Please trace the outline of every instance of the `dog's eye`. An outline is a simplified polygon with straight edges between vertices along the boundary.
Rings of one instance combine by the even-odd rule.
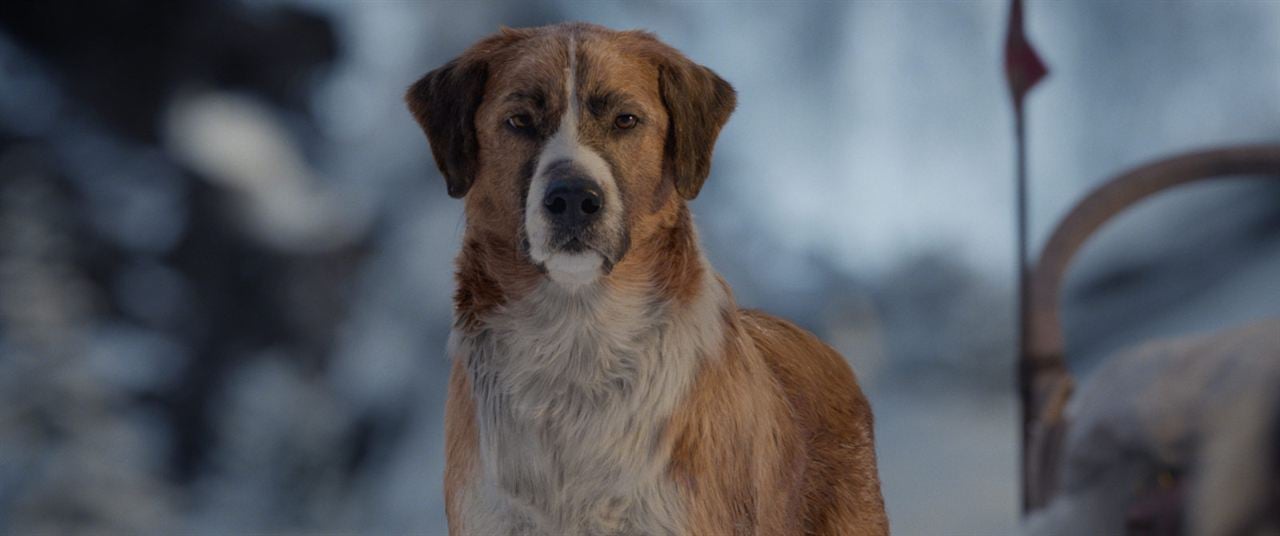
[[[635,115],[629,114],[622,114],[615,117],[614,126],[619,129],[631,129],[640,121]]]
[[[507,118],[506,123],[511,128],[518,131],[526,131],[532,128],[533,124],[532,118],[526,114],[516,114]]]

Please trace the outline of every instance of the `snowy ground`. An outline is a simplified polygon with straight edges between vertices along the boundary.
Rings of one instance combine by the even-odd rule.
[[[893,531],[898,534],[977,535],[1012,534],[1016,528],[1019,512],[1016,401],[1011,390],[981,392],[954,385],[902,385],[877,389],[869,393],[875,413],[881,480]]]

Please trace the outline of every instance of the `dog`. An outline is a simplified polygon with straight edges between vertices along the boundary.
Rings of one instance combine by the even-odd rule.
[[[616,31],[580,22],[525,29],[502,29],[413,84],[406,93],[407,106],[424,130],[450,196],[464,199],[466,224],[456,268],[455,318],[447,348],[452,364],[445,420],[446,447],[445,500],[450,535],[566,534],[813,534],[868,535],[888,533],[876,466],[871,409],[845,360],[818,339],[786,321],[737,307],[728,287],[702,255],[688,206],[709,175],[714,142],[736,105],[736,92],[725,80],[643,31]]]

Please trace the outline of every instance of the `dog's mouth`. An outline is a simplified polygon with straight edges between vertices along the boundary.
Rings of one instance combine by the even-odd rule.
[[[595,255],[600,258],[600,267],[601,275],[608,275],[622,258],[628,250],[628,241],[625,236],[620,240],[612,241],[602,240],[588,233],[568,233],[554,237],[545,249],[549,254],[547,259],[539,259],[533,258],[527,236],[521,243],[523,254],[545,274],[548,270],[548,264],[554,257],[578,257]]]
[[[598,255],[601,259],[601,270],[603,275],[609,274],[617,260],[610,252],[611,248],[603,247],[586,235],[576,233],[571,235],[560,237],[553,243],[550,249],[554,254],[581,255]]]
[[[571,236],[555,247],[556,250],[568,253],[580,253],[592,248],[588,245],[587,241],[577,236]]]

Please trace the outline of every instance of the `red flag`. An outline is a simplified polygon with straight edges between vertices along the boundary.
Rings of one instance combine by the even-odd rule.
[[[1005,45],[1005,71],[1015,105],[1021,108],[1021,103],[1027,92],[1048,73],[1047,68],[1027,39],[1023,27],[1023,12],[1021,0],[1011,0],[1008,30]]]

